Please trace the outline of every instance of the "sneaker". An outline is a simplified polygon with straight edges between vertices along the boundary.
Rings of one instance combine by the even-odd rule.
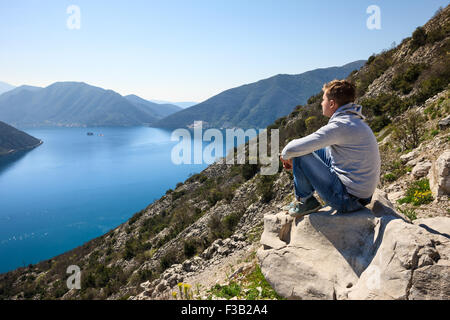
[[[298,201],[294,201],[292,202],[288,205],[283,206],[281,209],[283,211],[288,211],[294,208],[295,208],[296,205],[300,203]]]
[[[313,212],[315,212],[321,209],[322,207],[321,203],[313,196],[308,199],[307,199],[305,203],[297,203],[293,209],[292,207],[289,211],[289,215],[296,218],[302,217]]]

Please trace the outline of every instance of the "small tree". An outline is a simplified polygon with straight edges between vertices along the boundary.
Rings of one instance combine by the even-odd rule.
[[[413,50],[415,50],[425,44],[427,39],[427,35],[425,31],[422,27],[418,27],[414,32],[412,36],[412,39],[411,43]]]
[[[409,109],[395,124],[393,131],[393,138],[396,143],[398,143],[403,150],[414,149],[420,144],[420,140],[424,133],[424,125],[425,119],[423,115],[418,111],[414,109]]]

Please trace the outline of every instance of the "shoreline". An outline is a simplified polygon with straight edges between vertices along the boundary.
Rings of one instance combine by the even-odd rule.
[[[43,140],[39,140],[39,143],[36,144],[31,146],[26,147],[19,149],[12,149],[7,152],[3,154],[0,154],[0,157],[14,154],[15,153],[23,151],[27,151],[35,148],[43,144]]]

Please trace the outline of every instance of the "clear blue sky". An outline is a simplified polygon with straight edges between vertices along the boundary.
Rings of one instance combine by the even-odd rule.
[[[134,93],[144,98],[177,101],[202,101],[227,89],[264,79],[280,73],[297,74],[317,68],[341,65],[360,59],[366,59],[373,53],[389,47],[394,41],[398,43],[434,15],[439,6],[447,6],[448,0],[348,0],[332,1],[274,0],[130,0],[126,1],[112,0],[0,0],[0,80],[15,85],[27,84],[45,86],[57,81],[81,81],[125,94]],[[365,10],[371,5],[378,5],[381,10],[381,30],[370,30],[365,26],[369,15]],[[70,30],[66,24],[70,14],[66,13],[67,7],[73,4],[81,9],[80,30]]]

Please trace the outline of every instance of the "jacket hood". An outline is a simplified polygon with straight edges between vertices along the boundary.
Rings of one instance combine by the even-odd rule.
[[[364,120],[367,118],[362,114],[362,106],[353,103],[349,103],[338,108],[335,112],[330,119],[330,121],[337,117],[341,115],[349,115],[353,114],[359,117]]]

